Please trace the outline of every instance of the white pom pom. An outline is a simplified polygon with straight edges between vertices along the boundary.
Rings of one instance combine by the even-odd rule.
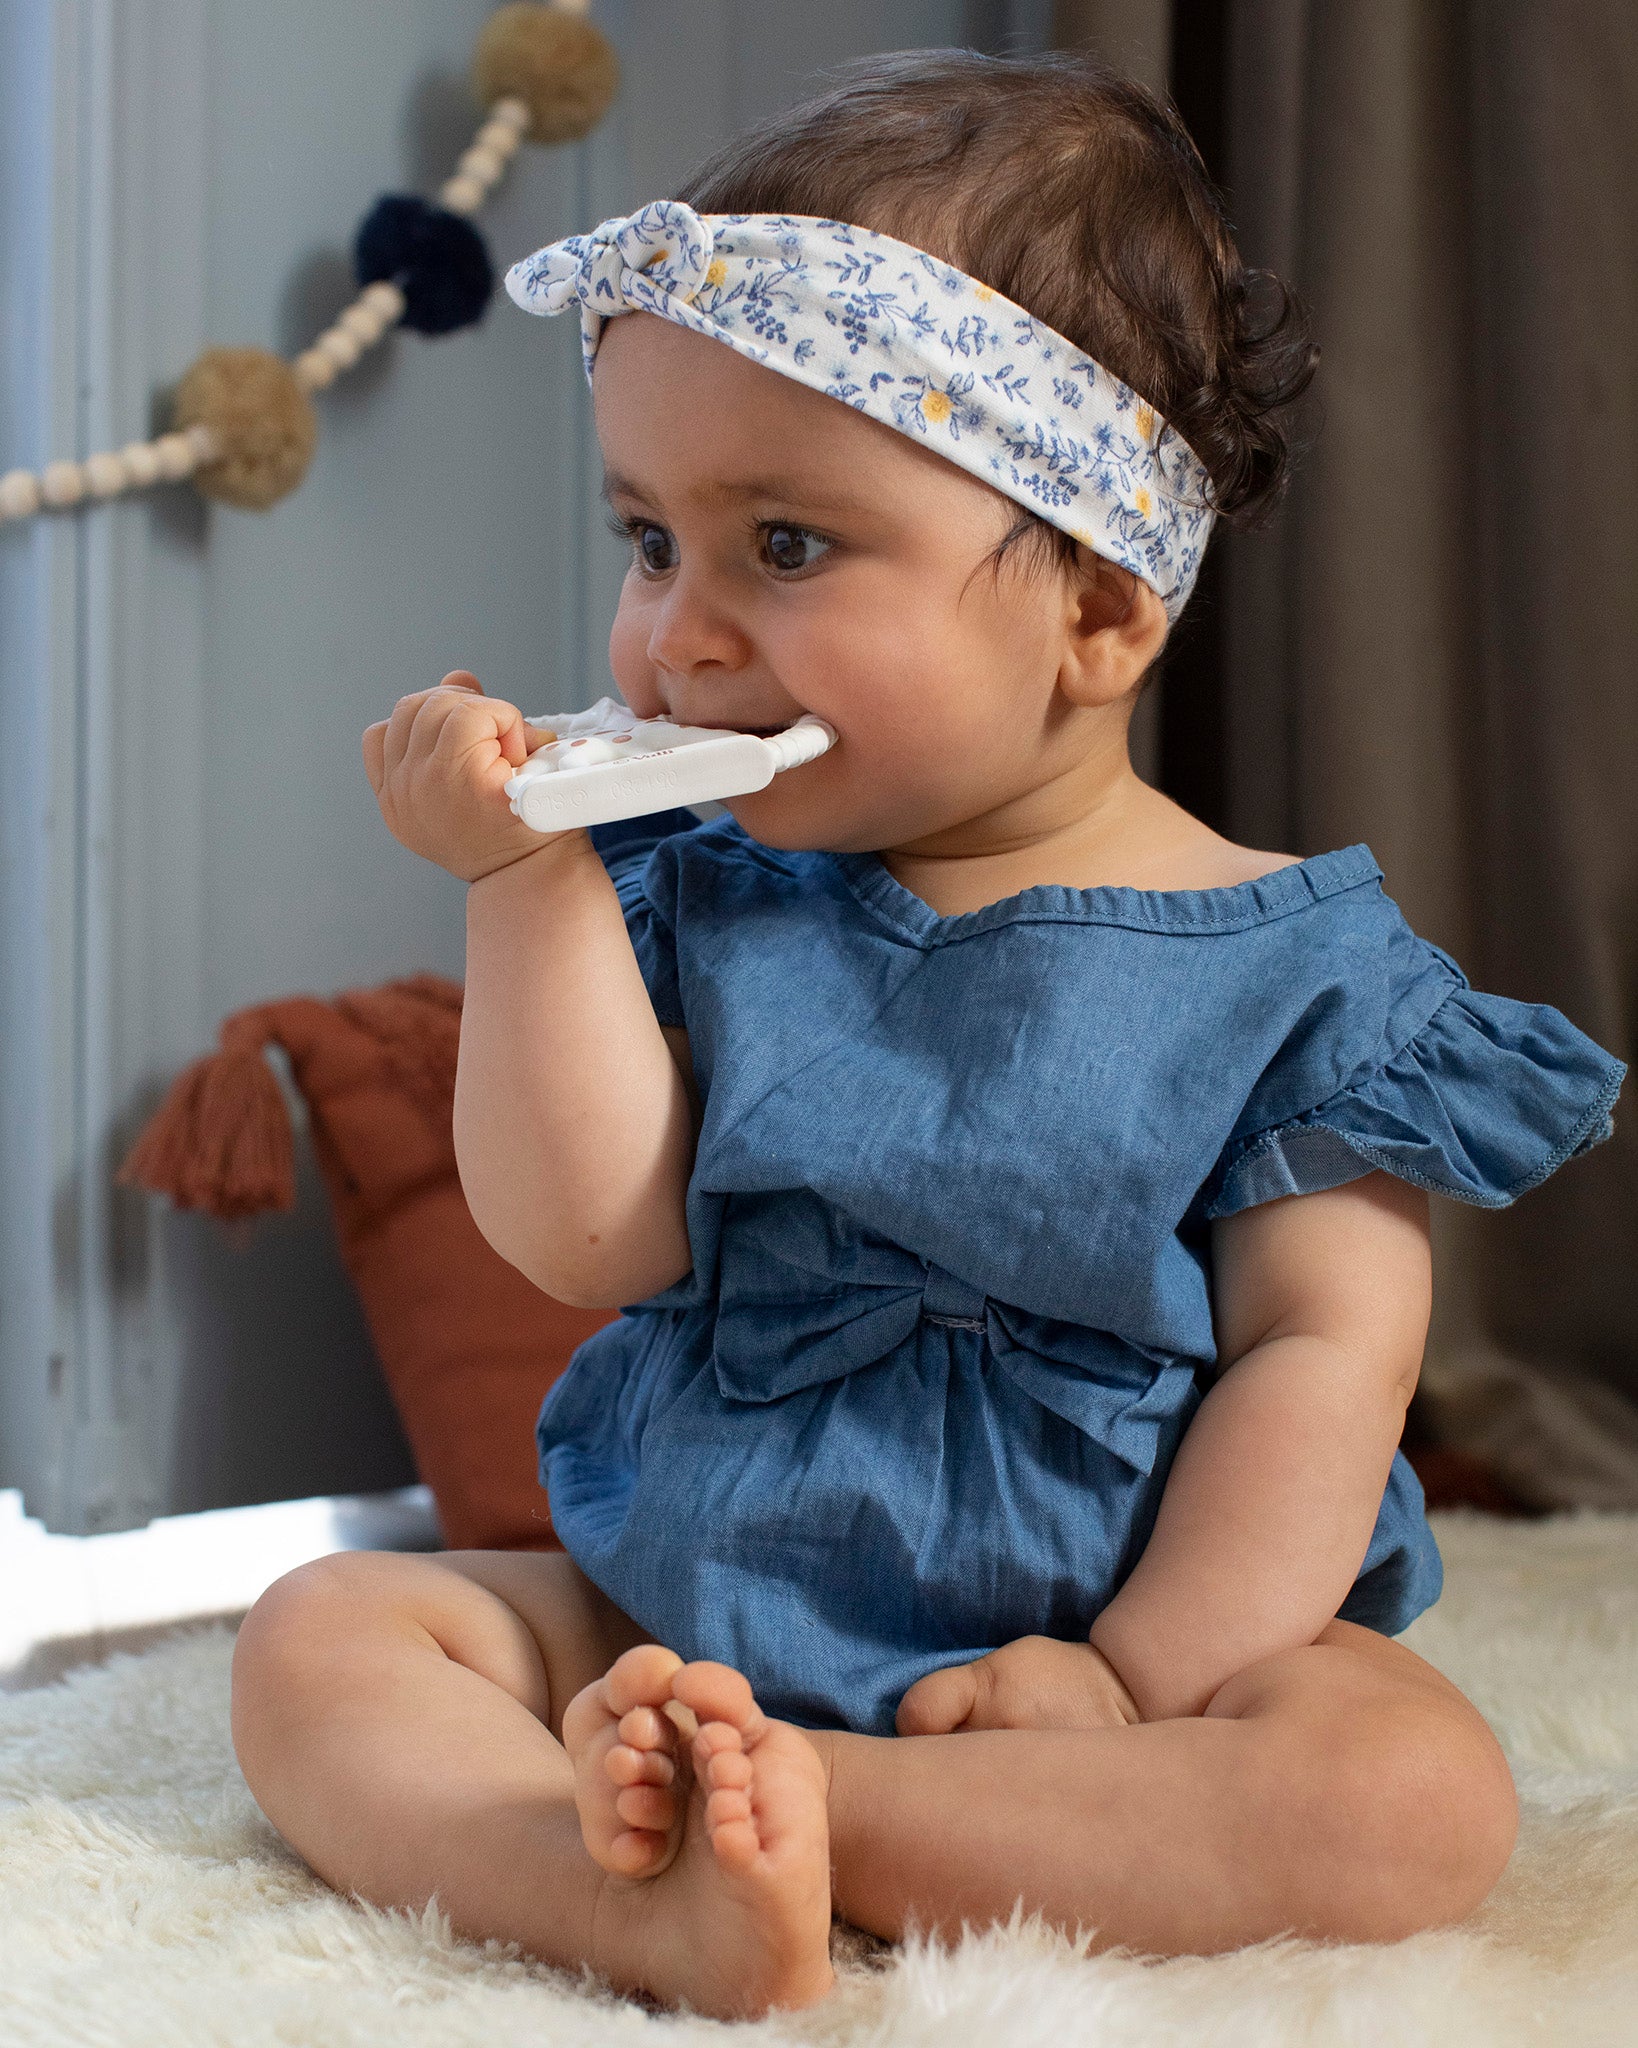
[[[104,499],[117,495],[127,487],[129,481],[121,455],[110,452],[99,452],[89,457],[83,465],[88,493],[95,498]]]
[[[159,480],[160,470],[157,452],[151,442],[133,442],[120,450],[121,460],[132,487],[146,488]]]
[[[0,476],[0,519],[17,519],[31,516],[39,510],[42,502],[39,478],[30,471],[18,468]]]
[[[59,460],[48,464],[41,476],[41,496],[46,505],[58,509],[70,507],[78,503],[85,496],[86,482],[82,467],[74,461]]]

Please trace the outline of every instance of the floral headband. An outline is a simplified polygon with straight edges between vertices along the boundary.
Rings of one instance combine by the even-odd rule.
[[[606,319],[643,310],[725,343],[741,355],[852,406],[928,446],[1154,588],[1175,620],[1192,586],[1212,522],[1205,470],[1191,449],[1139,395],[1057,333],[985,285],[913,246],[847,223],[788,215],[698,214],[682,201],[662,200],[545,247],[511,267],[504,282],[511,297],[528,312],[552,316],[578,305],[588,380]]]

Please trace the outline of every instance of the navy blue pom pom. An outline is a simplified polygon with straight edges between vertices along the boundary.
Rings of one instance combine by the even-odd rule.
[[[379,198],[358,229],[354,253],[355,274],[361,286],[386,279],[402,288],[407,304],[400,325],[428,335],[445,334],[480,321],[494,287],[494,271],[484,238],[467,219],[414,195],[388,194]]]

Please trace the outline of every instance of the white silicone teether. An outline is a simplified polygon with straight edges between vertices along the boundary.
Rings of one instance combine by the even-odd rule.
[[[640,720],[624,705],[606,697],[584,712],[532,718],[527,722],[554,734],[504,786],[514,813],[533,829],[545,833],[643,815],[680,805],[712,801],[761,789],[778,773],[820,756],[836,741],[833,727],[809,713],[771,737],[720,728],[679,725],[668,719]]]

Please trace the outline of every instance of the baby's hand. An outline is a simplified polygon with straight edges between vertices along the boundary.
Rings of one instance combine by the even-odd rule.
[[[1082,1729],[1130,1725],[1142,1718],[1128,1691],[1108,1661],[1088,1642],[1029,1636],[1010,1643],[972,1663],[947,1667],[927,1675],[906,1692],[897,1710],[896,1725],[900,1736],[996,1729]]]
[[[564,834],[542,835],[523,825],[511,811],[502,785],[550,735],[531,729],[513,705],[484,696],[474,676],[456,670],[435,689],[400,698],[389,720],[369,727],[363,735],[364,765],[388,826],[403,845],[470,883],[521,859]]]

